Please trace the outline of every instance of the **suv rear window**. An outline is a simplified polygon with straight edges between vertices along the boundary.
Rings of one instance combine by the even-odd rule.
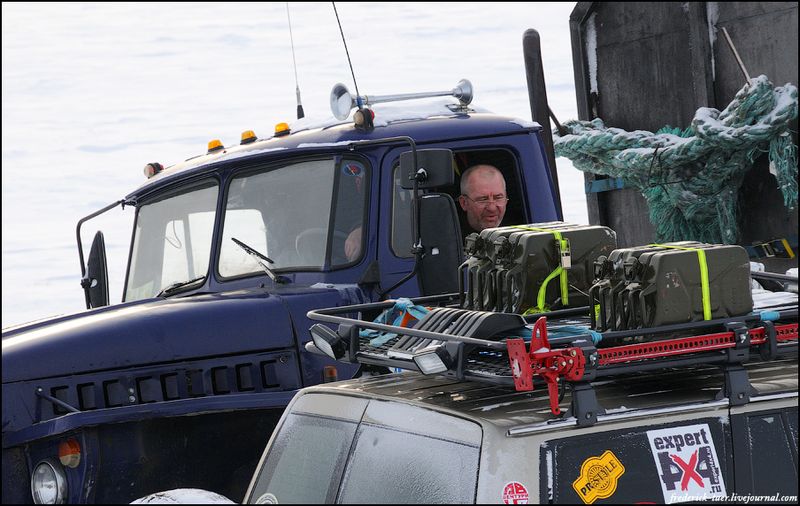
[[[270,499],[282,503],[330,503],[334,500],[346,457],[357,427],[357,423],[336,419],[298,414],[290,414],[281,429],[280,437],[276,438],[268,457],[260,471],[251,496],[251,502],[260,503],[269,503]],[[305,444],[297,444],[300,440]]]

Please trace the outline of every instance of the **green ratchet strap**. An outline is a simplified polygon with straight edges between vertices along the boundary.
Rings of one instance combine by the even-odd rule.
[[[536,308],[531,308],[524,313],[526,315],[535,313],[546,312],[545,303],[546,288],[550,280],[557,276],[560,276],[561,299],[564,306],[568,306],[568,289],[567,270],[562,267],[561,262],[561,258],[559,255],[559,264],[554,271],[550,273],[539,288]],[[559,231],[525,226],[515,226],[512,228],[542,232],[552,233],[558,242],[559,250],[559,254],[569,248],[568,241],[564,239]]]
[[[702,296],[704,320],[711,320],[712,313],[710,303],[710,291],[708,277],[708,271],[705,253],[703,249],[660,244],[650,244],[650,246],[693,251],[697,252],[700,270],[701,280]]]

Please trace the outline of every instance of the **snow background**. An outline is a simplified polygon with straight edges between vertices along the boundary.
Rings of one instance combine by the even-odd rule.
[[[85,309],[74,229],[79,219],[117,200],[144,182],[143,165],[157,160],[167,166],[204,152],[208,141],[218,137],[225,145],[238,144],[240,132],[252,128],[260,138],[269,136],[276,123],[296,119],[295,80],[285,2],[236,4],[156,3],[2,3],[2,327]],[[476,107],[530,121],[521,35],[530,27],[540,31],[549,104],[560,121],[577,118],[568,18],[576,3],[336,3],[361,94],[378,95],[449,90],[463,77],[473,81]],[[330,117],[329,93],[338,81],[355,90],[331,3],[289,3],[298,76],[306,118],[323,120]],[[133,213],[114,210],[82,227],[86,256],[95,231],[102,228],[106,238],[112,303],[120,301]],[[557,159],[565,221],[588,223],[582,175],[566,158]]]

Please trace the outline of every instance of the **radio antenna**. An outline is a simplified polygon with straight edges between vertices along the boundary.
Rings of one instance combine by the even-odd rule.
[[[293,60],[296,85],[297,109],[297,119],[302,119],[304,116],[303,105],[302,107],[300,92],[299,87],[299,83],[297,75],[297,70],[293,40],[291,21],[289,10],[289,4],[290,3],[286,2],[287,17],[288,19]]]
[[[345,38],[339,18],[337,10],[334,2],[332,2],[337,21],[340,31],[345,49],[353,80],[355,86],[357,106],[360,110],[363,106],[361,97],[358,88],[353,69],[352,64],[347,47]]]

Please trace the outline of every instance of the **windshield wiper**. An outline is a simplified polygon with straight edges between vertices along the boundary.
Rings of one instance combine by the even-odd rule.
[[[281,284],[290,282],[290,278],[275,273],[265,262],[274,263],[274,261],[236,238],[231,237],[231,240],[254,258],[274,283]]]
[[[201,276],[185,281],[177,282],[169,285],[161,290],[156,296],[157,297],[166,296],[179,289],[195,283],[201,281],[205,280],[206,276]]]

